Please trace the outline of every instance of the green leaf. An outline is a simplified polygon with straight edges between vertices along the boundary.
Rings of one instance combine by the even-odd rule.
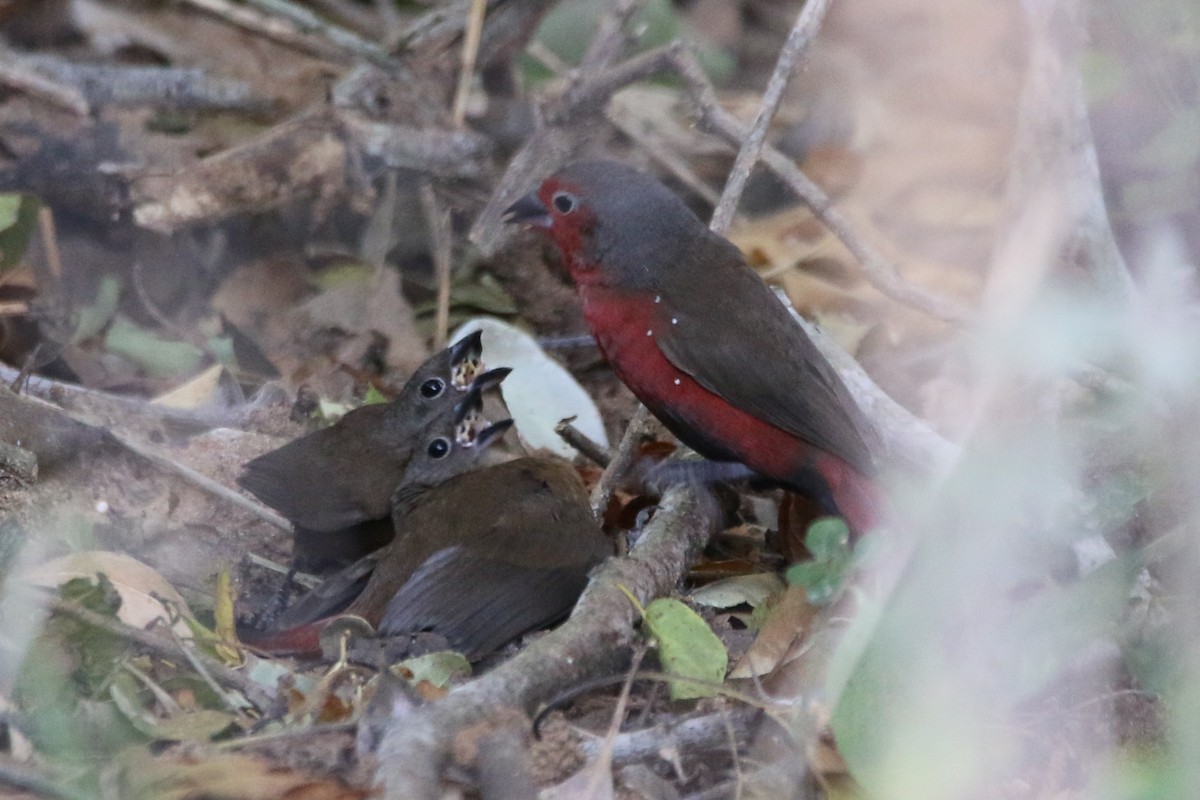
[[[841,584],[843,575],[843,570],[829,564],[820,562],[805,562],[791,566],[787,573],[789,583],[805,587],[809,602],[815,605],[825,605],[833,598]]]
[[[756,573],[731,577],[712,582],[694,590],[690,595],[692,602],[711,607],[722,609],[730,608],[744,604],[757,607],[764,603],[769,596],[783,589],[783,585],[776,573]]]
[[[2,193],[0,197],[0,273],[6,272],[18,266],[24,254],[36,223],[41,202],[34,196],[18,193]]]
[[[75,344],[91,338],[100,333],[113,317],[116,312],[121,292],[121,281],[114,276],[106,275],[101,279],[92,302],[80,308],[78,312],[78,321],[70,342]]]
[[[806,547],[816,561],[829,561],[840,555],[849,553],[849,529],[843,519],[835,517],[824,517],[814,521],[809,527],[805,540]]]
[[[327,291],[339,288],[362,285],[375,278],[375,268],[362,262],[347,258],[347,260],[330,265],[312,275],[312,282],[322,291]]]
[[[115,706],[136,730],[150,739],[176,741],[207,741],[230,728],[237,720],[237,716],[227,711],[203,709],[187,712],[180,711],[166,718],[159,718],[146,705],[142,698],[142,691],[136,680],[125,671],[114,679],[109,688],[109,694]]]
[[[789,583],[806,587],[809,601],[815,605],[825,605],[835,596],[854,557],[854,553],[849,544],[849,529],[841,518],[828,517],[819,519],[811,524],[806,534],[805,545],[813,557],[812,561],[792,565],[785,574]]]
[[[390,400],[371,383],[368,387],[363,399],[363,405],[370,405],[387,403]]]
[[[438,688],[445,688],[454,681],[471,676],[471,664],[462,654],[451,651],[440,651],[408,659],[397,665],[413,675],[409,680],[414,685],[424,681]]]
[[[105,345],[108,351],[138,365],[144,372],[152,377],[162,378],[191,373],[197,370],[205,357],[203,351],[189,343],[166,339],[154,332],[136,325],[123,316],[117,316],[113,321],[106,336]]]
[[[699,679],[711,683],[722,683],[728,668],[728,654],[723,644],[703,619],[684,603],[673,598],[659,598],[650,603],[645,612],[645,621],[650,633],[657,642],[663,667],[670,674]],[[671,682],[669,688],[672,699],[691,699],[716,695],[715,689],[684,682]]]

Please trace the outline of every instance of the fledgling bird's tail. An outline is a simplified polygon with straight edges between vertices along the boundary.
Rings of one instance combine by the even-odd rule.
[[[262,632],[249,632],[240,634],[241,641],[250,648],[275,656],[287,655],[308,656],[316,656],[321,654],[320,635],[326,620],[319,621],[282,629]]]

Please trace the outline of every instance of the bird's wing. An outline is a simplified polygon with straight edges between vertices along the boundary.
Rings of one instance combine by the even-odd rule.
[[[438,551],[427,559],[391,599],[379,625],[379,632],[390,635],[430,630],[445,637],[453,647],[472,659],[486,655],[525,632],[547,625],[567,615],[587,583],[587,574],[583,568],[560,567],[548,569],[517,565],[503,560],[476,556],[459,545]]]
[[[325,532],[343,529],[377,516],[386,516],[390,487],[383,490],[376,502],[381,508],[366,511],[372,470],[386,469],[397,472],[389,461],[390,453],[365,434],[351,439],[359,452],[352,455],[344,452],[347,438],[331,427],[311,433],[248,462],[237,480],[241,486],[288,519],[311,530]],[[343,418],[343,425],[353,424],[367,433],[382,421],[385,405],[362,406]],[[345,474],[347,462],[362,474],[355,480]]]
[[[316,621],[337,614],[344,610],[361,594],[379,561],[385,551],[375,551],[328,577],[280,614],[273,622],[273,629],[284,629]]]
[[[716,237],[697,238],[689,257],[704,265],[687,291],[669,294],[656,309],[661,316],[656,327],[669,333],[655,338],[666,358],[708,390],[725,398],[728,402],[869,473],[873,471],[870,452],[862,437],[865,425],[852,397],[835,371],[768,286],[744,262],[734,245]],[[721,324],[711,324],[715,316]]]

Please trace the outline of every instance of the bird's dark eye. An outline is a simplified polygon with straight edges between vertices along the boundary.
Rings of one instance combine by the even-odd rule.
[[[557,211],[563,214],[567,214],[573,212],[577,206],[577,200],[575,196],[569,193],[560,191],[554,194],[552,198],[552,204]]]
[[[427,447],[427,454],[434,459],[440,459],[445,457],[450,451],[450,444],[448,440],[442,436],[430,442]]]
[[[431,378],[422,383],[419,389],[421,396],[428,399],[436,398],[443,393],[445,386],[445,382],[439,378]]]

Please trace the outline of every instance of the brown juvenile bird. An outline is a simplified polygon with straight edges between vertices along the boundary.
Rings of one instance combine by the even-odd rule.
[[[387,548],[334,576],[286,613],[282,621],[294,626],[248,643],[269,652],[317,653],[320,630],[339,604],[348,613],[364,618],[387,636],[432,630],[471,659],[478,659],[526,632],[552,623],[568,614],[587,583],[589,571],[611,554],[611,546],[590,512],[584,485],[572,465],[555,457],[531,456],[480,468],[482,452],[512,424],[506,420],[481,429],[474,437],[459,424],[452,436],[440,430],[429,437],[423,451],[413,459],[392,501],[396,538]],[[371,573],[362,592],[346,607],[347,587]]]
[[[449,414],[480,370],[481,338],[478,331],[431,357],[413,373],[394,402],[363,406],[347,413],[335,424],[302,437],[246,463],[238,484],[294,523],[294,565],[310,571],[322,571],[349,563],[386,544],[394,535],[390,519],[391,497],[426,426],[440,414]]]

